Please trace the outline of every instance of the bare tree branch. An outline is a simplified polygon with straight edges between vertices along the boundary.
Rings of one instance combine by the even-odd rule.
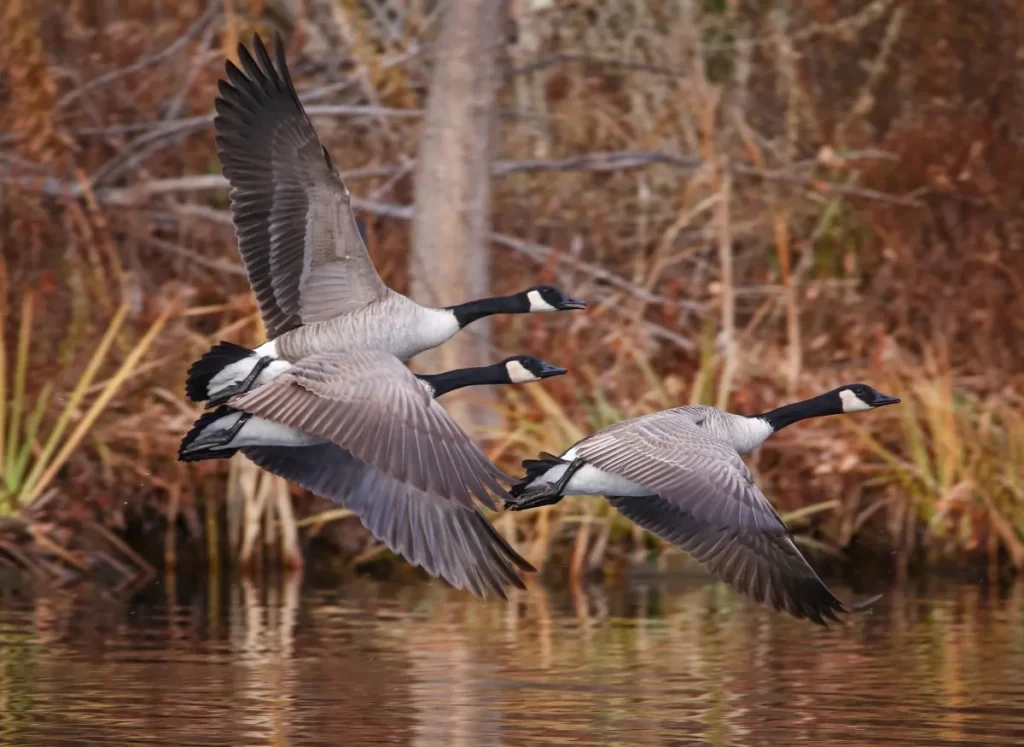
[[[100,75],[66,94],[55,103],[55,109],[60,110],[90,90],[110,83],[124,77],[158,64],[177,53],[195,36],[206,27],[208,23],[219,21],[220,0],[212,0],[207,8],[183,33],[167,46],[159,51],[141,58],[129,66]]]
[[[564,159],[496,161],[491,172],[496,176],[528,172],[587,171],[599,173],[637,169],[659,164],[694,170],[703,168],[705,162],[697,157],[652,151],[648,152],[610,152],[585,154]],[[924,206],[915,195],[905,196],[889,194],[872,189],[818,179],[812,175],[780,170],[771,170],[738,164],[726,166],[730,174],[799,186],[823,195],[842,195],[916,208]],[[152,195],[181,191],[200,191],[226,189],[228,184],[219,174],[181,177],[140,183],[131,187],[101,190],[105,202],[120,205],[134,204]],[[68,184],[61,187],[53,180],[24,177],[13,179],[0,177],[0,182],[54,196],[58,194],[77,197],[80,191],[77,185]],[[342,178],[384,177],[408,171],[415,162],[400,165],[373,167],[343,171]],[[883,152],[866,152],[856,155],[860,158],[890,159],[891,155]],[[394,205],[386,211],[392,217],[405,217],[393,213]],[[812,168],[814,162],[806,162],[803,167]]]

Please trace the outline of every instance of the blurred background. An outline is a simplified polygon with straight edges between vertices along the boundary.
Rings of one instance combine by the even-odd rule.
[[[428,372],[529,352],[571,370],[564,378],[453,397],[449,406],[508,471],[540,449],[557,452],[582,435],[616,420],[679,404],[711,403],[749,414],[856,380],[903,398],[903,405],[870,415],[803,423],[774,438],[752,461],[759,480],[819,569],[878,568],[863,586],[916,571],[1000,579],[1024,566],[1024,219],[1020,211],[1024,171],[1024,5],[1008,0],[500,0],[181,0],[6,1],[0,14],[0,331],[0,559],[46,581],[88,578],[129,585],[171,567],[197,571],[295,566],[403,577],[417,573],[392,557],[343,511],[237,460],[186,466],[175,461],[178,441],[199,413],[182,395],[186,369],[215,340],[254,345],[264,340],[257,309],[240,264],[213,139],[212,106],[224,65],[254,33],[282,32],[295,85],[366,222],[370,252],[386,283],[424,303],[445,304],[550,282],[591,303],[586,313],[505,317],[474,326],[412,365]],[[603,502],[568,499],[553,508],[495,518],[498,527],[549,578],[615,577],[638,565],[670,566],[681,557],[616,517]]]
[[[1007,0],[80,0],[5,0],[0,11],[0,736],[2,744],[317,744],[500,745],[1019,744],[1024,735],[1024,606],[1015,573],[1024,567],[1024,223],[1024,4]],[[411,365],[431,372],[527,352],[568,368],[570,375],[523,387],[494,387],[444,401],[503,469],[616,420],[679,404],[710,403],[748,414],[860,380],[904,401],[877,413],[802,423],[771,439],[750,464],[812,563],[845,601],[884,591],[875,608],[827,630],[769,611],[690,571],[683,556],[619,519],[604,502],[570,498],[551,508],[492,517],[498,527],[542,572],[509,602],[482,602],[425,577],[377,544],[347,512],[257,470],[248,461],[177,463],[177,443],[200,412],[183,397],[187,367],[217,339],[255,346],[265,337],[237,252],[211,126],[217,82],[240,41],[282,32],[298,93],[353,195],[373,259],[388,284],[426,304],[446,304],[550,282],[591,304],[585,313],[508,316],[477,324]]]

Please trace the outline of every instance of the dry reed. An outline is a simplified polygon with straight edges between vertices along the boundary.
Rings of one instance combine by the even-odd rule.
[[[487,435],[493,456],[507,467],[538,449],[556,451],[579,435],[619,418],[685,402],[709,402],[748,412],[846,381],[863,379],[907,397],[900,415],[816,424],[779,436],[754,460],[767,491],[798,525],[809,547],[841,549],[875,540],[911,555],[1024,561],[1020,461],[1024,357],[1019,316],[1006,313],[1024,297],[1019,171],[1024,166],[1012,55],[1021,28],[1008,1],[980,16],[964,4],[931,0],[768,4],[605,0],[589,4],[516,5],[495,166],[493,291],[505,292],[545,279],[592,300],[587,315],[499,320],[495,353],[530,351],[572,368],[571,377],[503,394],[510,431]],[[88,394],[105,412],[73,442],[75,470],[32,470],[68,495],[101,470],[110,494],[138,496],[130,508],[86,489],[91,504],[111,523],[154,522],[166,532],[168,557],[184,536],[200,537],[212,558],[224,555],[213,530],[224,520],[230,553],[253,553],[258,536],[279,539],[272,516],[287,517],[288,489],[215,464],[182,470],[173,460],[175,442],[196,413],[179,396],[187,364],[214,339],[258,342],[255,307],[239,267],[209,124],[216,82],[236,40],[275,23],[249,3],[165,5],[128,1],[113,6],[87,2],[61,9],[14,3],[4,18],[21,54],[0,60],[12,104],[0,114],[0,235],[11,288],[44,283],[59,289],[31,320],[42,353],[21,358],[16,346],[29,308],[5,315],[8,419],[1,453],[16,477],[27,452],[12,434],[28,434],[60,418],[55,388],[64,330],[76,336],[113,320],[123,299],[141,341],[154,298],[182,297],[183,312],[165,326],[159,359],[133,366],[132,387]],[[372,255],[388,283],[405,290],[412,168],[437,17],[432,3],[415,0],[379,14],[360,1],[321,18],[322,6],[304,3],[290,50],[297,85],[369,223]],[[597,504],[569,499],[554,508],[498,521],[536,563],[564,549],[576,575],[645,554],[652,543]],[[324,506],[297,494],[298,531],[323,522],[302,520]],[[287,529],[282,554],[296,563],[299,537]],[[121,334],[109,349],[124,361],[133,343]]]

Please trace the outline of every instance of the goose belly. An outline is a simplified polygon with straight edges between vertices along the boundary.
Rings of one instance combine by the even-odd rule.
[[[233,448],[241,448],[253,446],[288,446],[293,447],[313,445],[323,443],[327,440],[271,421],[256,417],[252,417],[244,424],[229,445]]]
[[[584,464],[570,479],[562,493],[566,495],[618,496],[635,497],[651,495],[651,491],[623,477],[601,470],[590,464]],[[552,468],[535,482],[557,482],[564,474],[569,464],[562,464]]]
[[[277,342],[282,357],[294,361],[311,355],[343,351],[350,352],[369,350],[385,351],[404,361],[424,351],[440,345],[460,330],[454,314],[449,311],[423,308],[405,299],[404,303],[396,302],[378,303],[326,321],[309,324],[286,333]]]

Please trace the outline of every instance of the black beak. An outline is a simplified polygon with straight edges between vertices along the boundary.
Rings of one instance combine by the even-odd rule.
[[[549,364],[542,361],[541,369],[538,375],[540,378],[544,378],[566,374],[567,373],[567,369]]]
[[[564,295],[558,306],[558,310],[577,310],[586,308],[586,304],[587,303]]]
[[[897,397],[893,397],[876,392],[873,407],[877,408],[882,406],[898,404],[901,400]]]

